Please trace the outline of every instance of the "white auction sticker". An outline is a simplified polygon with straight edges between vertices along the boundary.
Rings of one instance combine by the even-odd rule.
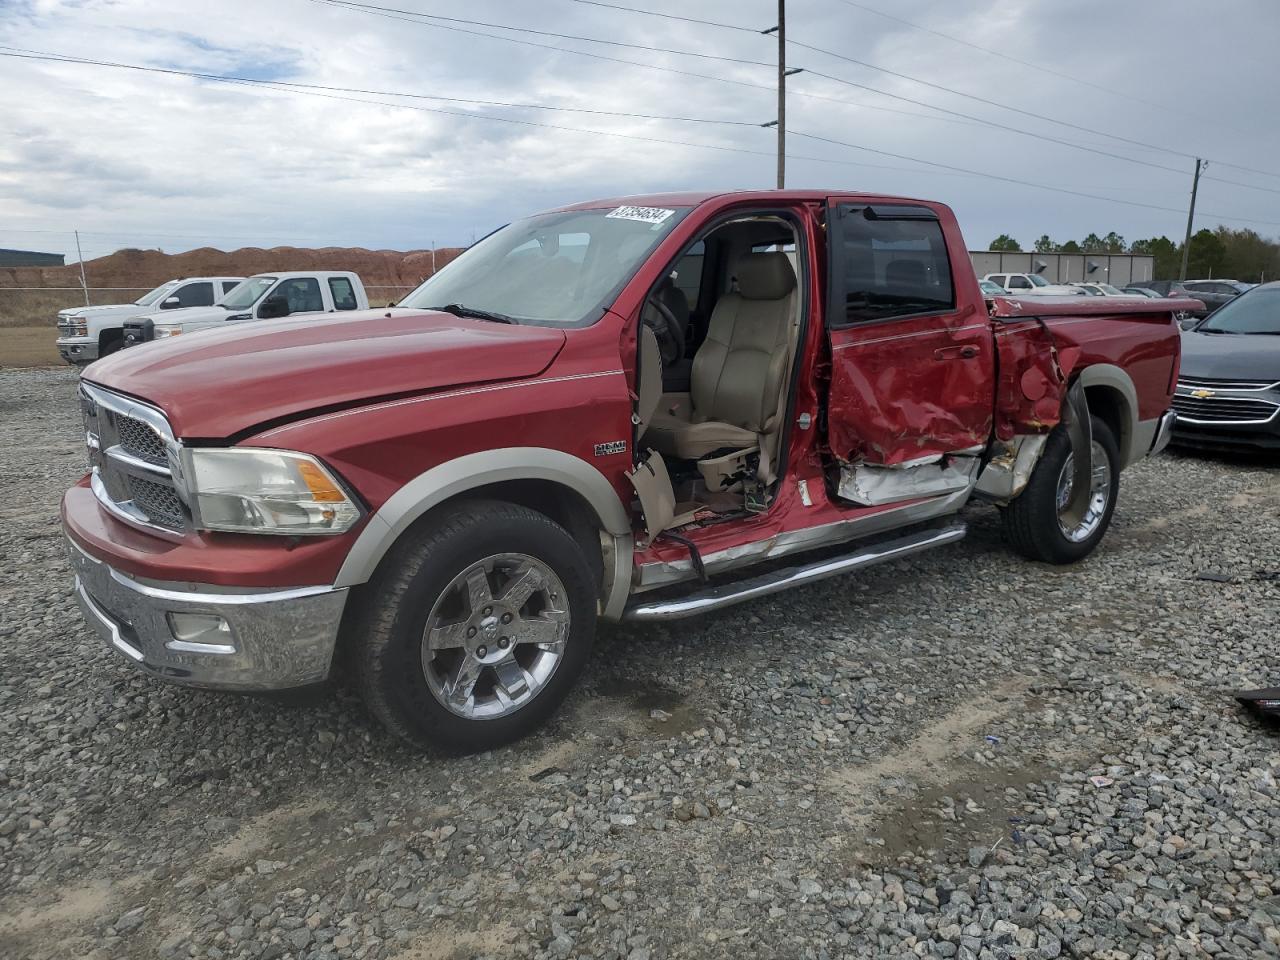
[[[670,209],[635,206],[621,206],[614,209],[607,214],[605,218],[623,219],[644,222],[654,224],[661,224],[676,212]]]

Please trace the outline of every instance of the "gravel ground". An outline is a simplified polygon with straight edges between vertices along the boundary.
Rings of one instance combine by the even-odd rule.
[[[83,626],[73,604],[55,516],[59,495],[83,468],[71,371],[0,372],[0,658],[0,954],[5,957],[180,958],[742,957],[1280,957],[1280,808],[1277,728],[1243,714],[1228,691],[1279,682],[1280,581],[1280,470],[1275,463],[1166,455],[1126,473],[1117,521],[1099,553],[1072,569],[1029,565],[1005,551],[993,510],[973,509],[969,539],[944,550],[681,624],[604,630],[583,684],[549,728],[512,748],[464,760],[417,756],[390,740],[346,694],[303,706],[165,687],[137,676]],[[1195,579],[1203,571],[1228,575],[1229,583]]]

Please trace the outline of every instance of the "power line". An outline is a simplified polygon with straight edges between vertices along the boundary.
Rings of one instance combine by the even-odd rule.
[[[852,0],[839,0],[846,5],[979,51],[1041,72],[1090,87],[1100,91],[1172,113],[1179,113],[1175,109],[1153,101],[1146,100],[1118,90],[1112,89],[1085,79],[1061,72],[1037,63],[1020,59],[1011,55],[911,21]]]
[[[694,51],[622,41],[424,13],[355,0],[311,0],[361,12],[382,15],[400,15],[395,18],[430,26],[463,24],[520,33],[712,60],[743,65],[776,68],[775,63],[710,54]],[[953,110],[807,68],[808,73],[828,80],[1022,136],[1182,176],[1183,170],[1044,134]],[[1134,141],[1013,107],[906,75],[812,45],[788,39],[787,44],[826,55],[973,100],[1100,136],[1109,137],[1161,152],[1183,155],[1169,149]],[[645,14],[679,20],[690,19],[592,0],[580,0],[585,3],[626,12]],[[1239,187],[1280,194],[1280,190],[1219,178],[1208,178]],[[733,29],[732,25],[709,21],[697,22],[717,27]],[[563,52],[582,53],[555,48]]]
[[[512,108],[581,113],[593,115],[720,125],[754,127],[759,126],[757,122],[615,111],[555,105],[463,98],[398,91],[379,90],[243,77],[225,74],[212,74],[75,57],[0,45],[0,51],[16,51],[0,55],[20,58],[52,60],[57,62],[80,63],[144,72],[166,74],[215,81],[255,84],[280,88],[292,88],[380,96],[390,96],[474,105],[498,106]]]
[[[707,20],[643,9],[605,2],[601,0],[570,0],[574,2],[591,6],[645,15],[683,22],[755,34],[762,32],[755,28],[739,25]]]
[[[307,96],[443,115],[472,120],[483,120],[644,142],[774,158],[775,152],[718,144],[710,144],[591,129],[520,119],[462,112],[411,104],[363,100],[311,89],[301,84],[287,84],[277,81],[223,76],[164,68],[154,68],[39,52],[2,52],[13,48],[0,48],[0,57],[55,62],[120,69],[135,69],[144,72],[180,76]],[[795,136],[918,164],[956,174],[972,176],[1041,189],[1094,200],[1181,214],[1181,209],[1116,198],[989,173],[890,152],[804,132],[792,131]],[[914,173],[924,172],[919,170],[880,166],[832,158],[790,155],[795,160]],[[1205,213],[1217,219],[1280,226],[1280,222]]]
[[[989,173],[895,153],[818,135],[792,130],[793,135],[820,142],[868,152],[885,157],[923,164],[952,172],[963,173],[1003,182],[1046,190],[1089,199],[1182,214],[1182,209],[1137,201],[1127,200],[1029,181],[1000,174]],[[1274,226],[1280,226],[1280,222],[1230,216],[1206,212],[1206,215],[1220,219]]]

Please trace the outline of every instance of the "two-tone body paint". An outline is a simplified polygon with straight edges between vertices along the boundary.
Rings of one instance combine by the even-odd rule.
[[[636,342],[642,303],[686,247],[718,220],[742,213],[780,213],[793,221],[799,234],[804,314],[777,493],[766,513],[683,531],[707,555],[793,533],[868,518],[868,530],[904,506],[855,508],[827,494],[826,471],[833,461],[860,454],[884,464],[983,444],[1006,421],[1025,433],[1032,421],[1018,378],[1004,368],[1006,352],[1042,368],[1049,354],[1038,322],[989,318],[954,217],[945,206],[916,201],[937,210],[953,265],[957,306],[940,317],[902,319],[829,334],[826,321],[826,191],[755,192],[626,198],[626,203],[694,208],[658,246],[593,325],[566,329],[510,327],[395,310],[367,317],[368,333],[351,342],[325,341],[325,321],[290,330],[289,337],[315,337],[296,354],[264,324],[240,336],[264,338],[257,353],[237,354],[237,344],[216,332],[135,352],[131,367],[104,365],[88,378],[155,403],[171,416],[182,439],[302,450],[332,465],[372,514],[415,478],[468,454],[505,448],[544,448],[569,454],[603,476],[624,506],[633,499],[625,478],[635,453]],[[132,575],[166,581],[265,587],[332,582],[363,526],[332,538],[293,539],[231,534],[191,534],[180,543],[160,542],[103,514],[86,488],[77,487],[64,502],[64,523],[77,543]],[[1076,298],[1067,312],[1038,300],[1060,345],[1080,349],[1074,367],[1104,362],[1131,372],[1140,398],[1138,416],[1157,416],[1167,407],[1178,346],[1161,326],[1178,305],[1155,300],[1149,315],[1138,300],[1094,314],[1086,298]],[[637,568],[686,558],[687,547],[661,540],[634,555]],[[196,347],[241,364],[253,387],[238,391],[232,367],[221,384]],[[903,202],[898,198],[840,193],[840,200]],[[306,370],[289,367],[289,356],[317,359]],[[607,207],[623,201],[599,201],[579,207]],[[1043,433],[1052,423],[1042,417],[1033,430]]]

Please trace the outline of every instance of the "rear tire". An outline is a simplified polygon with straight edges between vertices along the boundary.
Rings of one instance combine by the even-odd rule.
[[[1120,456],[1117,442],[1109,426],[1097,416],[1091,416],[1093,442],[1093,497],[1090,510],[1083,523],[1070,530],[1064,530],[1060,515],[1064,488],[1064,476],[1070,477],[1072,451],[1066,429],[1061,423],[1051,432],[1043,453],[1025,490],[1002,511],[1006,537],[1016,551],[1029,559],[1055,564],[1074,563],[1091,553],[1101,541],[1108,528],[1115,508],[1119,490]]]
[[[371,711],[396,735],[418,747],[435,747],[455,754],[489,750],[527,735],[548,718],[565,698],[586,663],[594,637],[598,589],[581,549],[569,533],[545,515],[512,503],[476,500],[451,506],[397,543],[369,585],[362,612],[357,616],[354,656],[358,688]]]

